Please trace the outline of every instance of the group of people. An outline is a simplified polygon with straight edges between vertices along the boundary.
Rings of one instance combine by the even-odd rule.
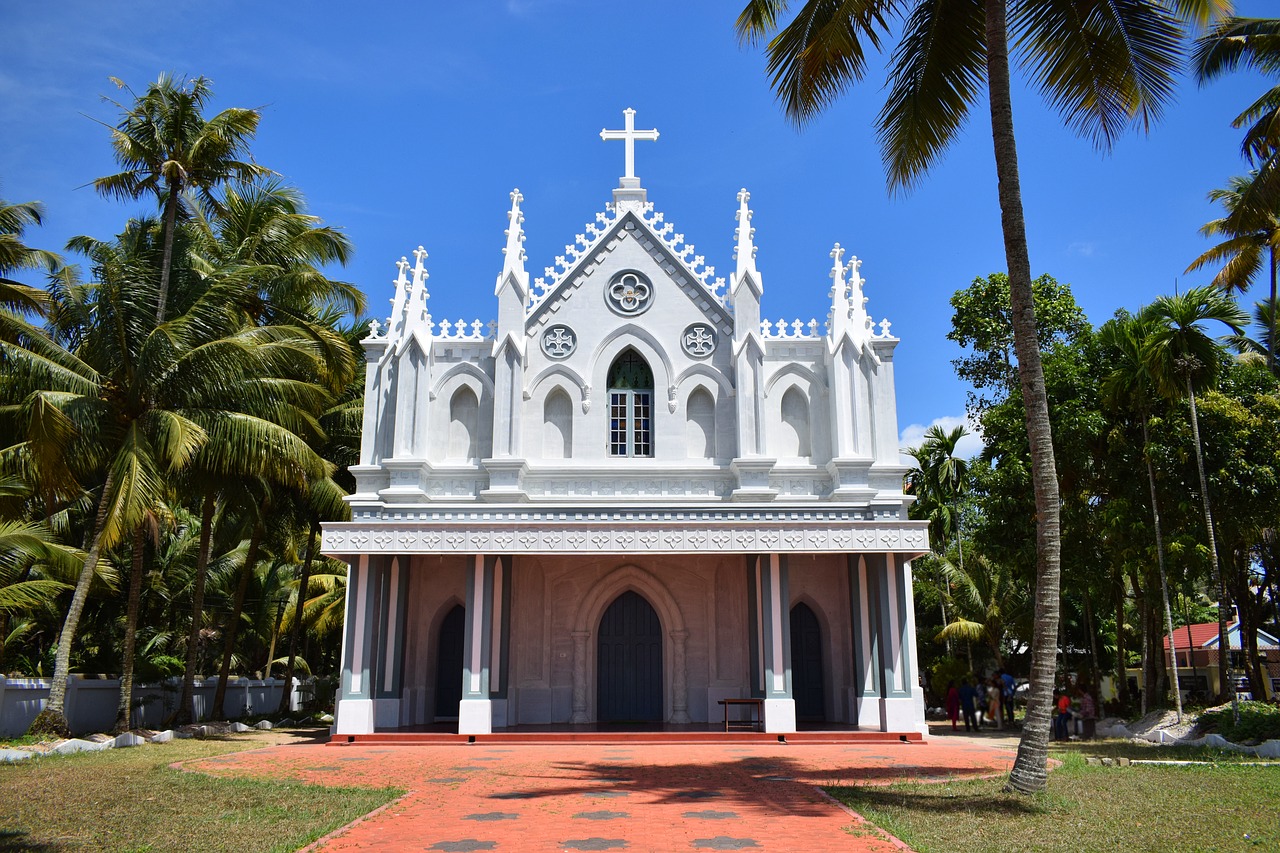
[[[946,698],[946,709],[953,731],[958,730],[958,720],[963,716],[964,731],[980,731],[982,726],[989,724],[1001,729],[1014,724],[1014,700],[1016,688],[1016,679],[1002,669],[997,669],[995,673],[985,680],[973,675],[963,679],[958,686],[954,680],[948,683]]]
[[[1074,704],[1067,689],[1059,689],[1055,705],[1056,711],[1053,722],[1053,736],[1055,740],[1068,740],[1071,720],[1076,717],[1086,722],[1085,737],[1093,737],[1087,723],[1096,719],[1096,704],[1092,695],[1083,685],[1077,685],[1075,689],[1076,700]]]

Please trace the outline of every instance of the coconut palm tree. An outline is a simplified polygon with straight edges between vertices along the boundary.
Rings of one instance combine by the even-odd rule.
[[[1261,300],[1254,303],[1253,318],[1253,325],[1257,327],[1260,333],[1251,338],[1247,334],[1227,336],[1225,340],[1230,348],[1239,354],[1244,359],[1253,359],[1265,362],[1274,373],[1280,373],[1280,364],[1275,357],[1275,326],[1277,319],[1279,302],[1273,299],[1269,302]]]
[[[312,404],[319,389],[297,378],[299,373],[322,373],[316,349],[302,332],[286,327],[247,327],[247,309],[256,294],[234,276],[192,282],[182,275],[178,313],[158,324],[153,313],[158,285],[155,230],[151,223],[135,221],[120,239],[109,244],[82,238],[72,242],[93,260],[96,281],[82,284],[72,279],[51,294],[51,320],[57,341],[66,344],[67,368],[52,372],[42,359],[15,348],[9,352],[9,387],[27,389],[27,396],[42,397],[74,437],[59,449],[86,482],[96,483],[88,551],[60,632],[49,705],[32,726],[37,731],[66,731],[63,707],[71,650],[92,579],[103,554],[132,534],[163,503],[168,479],[197,460],[214,473],[260,454],[264,447],[292,447],[298,439],[269,415]]]
[[[939,633],[938,638],[983,643],[991,650],[999,667],[1004,668],[1003,642],[1007,628],[1024,616],[1025,594],[1007,566],[993,564],[981,555],[974,555],[966,569],[944,560],[942,568],[948,582],[955,590],[956,615]]]
[[[1165,561],[1165,550],[1161,525],[1154,464],[1151,453],[1149,431],[1151,392],[1152,381],[1146,360],[1148,340],[1156,328],[1150,319],[1130,317],[1123,319],[1113,319],[1102,326],[1099,333],[1101,342],[1115,351],[1115,369],[1103,380],[1102,397],[1106,403],[1117,409],[1131,408],[1137,412],[1142,426],[1143,455],[1147,471],[1158,566],[1165,617],[1165,628],[1170,638],[1170,667],[1177,718],[1180,724],[1183,716],[1177,660],[1177,644],[1174,634]]]
[[[1244,199],[1248,197],[1258,174],[1256,170],[1247,177],[1237,176],[1230,178],[1227,187],[1209,192],[1209,200],[1221,202],[1227,215],[1211,221],[1200,229],[1202,234],[1224,238],[1222,242],[1203,253],[1188,266],[1187,273],[1212,264],[1226,262],[1211,283],[1228,292],[1243,292],[1248,290],[1266,258],[1270,283],[1270,301],[1258,305],[1275,304],[1277,297],[1278,249],[1280,245],[1280,218],[1276,215],[1280,207],[1253,209],[1244,207]],[[1269,369],[1275,370],[1276,331],[1273,322],[1266,326],[1264,355]]]
[[[157,323],[166,318],[175,235],[181,206],[195,200],[217,210],[214,189],[230,181],[248,181],[271,173],[248,159],[248,146],[256,132],[261,115],[255,110],[231,107],[206,120],[202,112],[213,95],[210,83],[204,76],[188,81],[164,73],[139,96],[117,77],[111,80],[135,99],[128,105],[107,99],[123,112],[112,132],[112,148],[124,171],[94,180],[94,188],[105,196],[130,200],[153,194],[162,205],[163,249],[155,310]]]
[[[1228,649],[1227,634],[1229,611],[1224,578],[1220,567],[1199,426],[1195,392],[1213,387],[1219,374],[1224,348],[1204,330],[1203,324],[1216,321],[1225,325],[1235,334],[1241,334],[1249,318],[1231,298],[1212,286],[1189,289],[1185,294],[1160,297],[1143,311],[1142,318],[1154,325],[1147,338],[1145,361],[1156,389],[1168,399],[1177,400],[1185,396],[1189,403],[1194,446],[1212,575],[1218,585],[1219,631],[1219,649]],[[1222,662],[1224,675],[1227,662]]]
[[[878,50],[891,34],[890,18],[905,21],[891,64],[887,100],[880,114],[878,131],[891,190],[907,189],[919,182],[959,134],[972,107],[988,100],[1013,315],[1014,343],[1027,418],[1037,522],[1036,611],[1029,711],[1008,786],[1023,793],[1043,790],[1047,781],[1047,754],[1058,630],[1060,570],[1060,507],[1047,399],[1036,333],[1030,260],[1023,209],[1012,111],[1009,33],[1013,30],[1024,68],[1071,127],[1105,149],[1136,122],[1145,128],[1170,100],[1179,63],[1183,15],[1202,22],[1225,4],[1225,0],[1160,0],[1089,5],[1087,14],[1068,0],[1010,4],[1004,0],[964,0],[942,3],[931,0],[807,0],[785,27],[779,19],[791,4],[786,0],[751,0],[736,21],[740,37],[750,42],[767,38],[771,82],[790,119],[800,124],[816,116],[865,75],[868,50]]]

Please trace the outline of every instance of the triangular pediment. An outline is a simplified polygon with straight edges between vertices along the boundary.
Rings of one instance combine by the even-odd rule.
[[[725,280],[714,277],[714,267],[705,266],[703,258],[660,213],[654,214],[651,205],[628,205],[621,211],[609,210],[596,217],[601,226],[589,225],[574,244],[567,245],[565,255],[556,257],[556,266],[545,268],[546,276],[535,281],[525,327],[531,334],[569,301],[575,299],[586,281],[599,282],[596,272],[622,266],[614,257],[625,246],[642,251],[647,260],[645,274],[664,279],[671,289],[680,291],[705,319],[726,335],[732,335],[732,317],[721,294]]]

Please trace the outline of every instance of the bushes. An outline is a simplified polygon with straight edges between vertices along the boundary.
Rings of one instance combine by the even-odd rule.
[[[1203,730],[1215,732],[1230,741],[1238,743],[1248,741],[1262,741],[1270,739],[1280,739],[1280,708],[1262,702],[1252,701],[1239,702],[1239,724],[1235,722],[1232,708],[1228,706],[1205,712],[1200,718],[1199,723]]]

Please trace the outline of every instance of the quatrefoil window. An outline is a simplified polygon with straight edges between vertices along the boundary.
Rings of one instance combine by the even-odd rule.
[[[572,329],[564,325],[555,325],[548,328],[544,333],[541,340],[542,349],[547,356],[553,359],[563,359],[572,354],[576,347],[577,339]]]
[[[701,323],[695,323],[687,327],[681,337],[681,345],[688,354],[696,358],[705,358],[713,353],[717,343],[715,333],[711,326]]]
[[[610,280],[606,293],[611,308],[622,315],[631,316],[641,314],[649,308],[652,300],[652,288],[648,279],[640,273],[633,270],[627,270],[618,273]]]

